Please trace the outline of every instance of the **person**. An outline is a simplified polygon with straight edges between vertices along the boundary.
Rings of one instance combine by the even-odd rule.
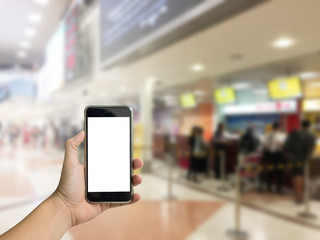
[[[296,130],[291,132],[285,142],[284,147],[284,152],[287,159],[291,162],[295,163],[292,169],[292,181],[294,189],[294,194],[296,203],[299,204],[303,203],[303,191],[304,181],[303,177],[305,165],[312,155],[315,147],[316,141],[315,136],[309,132],[310,126],[310,121],[306,120],[303,120],[300,125],[301,125],[300,130]],[[299,162],[302,164],[301,167],[297,166]]]
[[[4,234],[0,236],[0,240],[13,239],[59,239],[72,227],[88,221],[96,217],[100,214],[108,209],[125,205],[127,204],[101,203],[90,204],[85,199],[84,166],[79,163],[77,151],[80,144],[84,139],[84,132],[82,131],[72,138],[67,140],[65,146],[65,157],[63,165],[59,184],[55,192],[43,202],[24,219],[18,224]],[[133,159],[133,168],[138,169],[142,167],[143,163],[142,159]],[[138,175],[133,175],[133,186],[139,185],[143,179]],[[137,203],[140,199],[140,195],[136,192],[131,203]]]
[[[221,153],[224,154],[225,154],[226,148],[229,143],[228,139],[226,139],[225,132],[224,133],[225,127],[223,123],[219,123],[216,131],[214,134],[214,139],[213,137],[212,142],[214,149],[215,158],[214,167],[215,177],[216,179],[220,179],[221,177],[220,166],[221,168]]]
[[[264,160],[267,164],[266,175],[267,189],[270,193],[273,180],[276,179],[276,188],[277,192],[281,194],[282,192],[283,172],[284,172],[280,165],[284,163],[284,159],[283,155],[282,148],[285,138],[281,131],[280,122],[273,122],[271,132],[267,135],[264,141],[264,157],[263,155]]]
[[[200,160],[203,149],[204,141],[203,143],[202,135],[203,131],[201,127],[195,126],[192,129],[191,135],[189,139],[189,143],[191,151],[190,158],[190,165],[187,177],[188,180],[192,180],[191,179],[195,182],[198,182],[197,175],[197,171],[198,171],[197,167],[197,162]]]
[[[260,144],[260,141],[256,135],[255,136],[254,128],[253,126],[249,126],[241,137],[239,141],[239,148],[240,152],[244,154],[248,154],[255,153],[257,150]]]

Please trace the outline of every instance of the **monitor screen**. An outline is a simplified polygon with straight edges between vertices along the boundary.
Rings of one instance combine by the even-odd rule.
[[[287,78],[280,78],[269,81],[268,85],[269,95],[271,99],[279,99],[294,98],[298,98],[302,96],[302,94],[300,80],[298,77],[289,77]]]
[[[228,104],[235,103],[236,99],[234,88],[230,87],[222,87],[224,88],[219,88],[215,90],[214,91],[214,97],[215,101],[219,104]]]

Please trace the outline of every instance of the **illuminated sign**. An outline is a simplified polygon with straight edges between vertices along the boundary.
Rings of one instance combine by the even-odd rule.
[[[257,114],[278,113],[292,113],[297,111],[297,102],[294,100],[287,100],[289,101],[284,101],[272,102],[257,104],[239,105],[235,105],[225,106],[224,109],[224,114],[229,115],[251,114]]]
[[[215,101],[219,104],[227,104],[234,103],[236,101],[235,92],[233,88],[229,87],[225,87],[217,89],[214,91],[214,95]]]
[[[302,106],[303,111],[308,112],[316,111],[320,111],[320,99],[306,99],[308,100],[304,100]]]
[[[196,107],[196,99],[194,94],[192,93],[185,93],[180,96],[180,101],[182,106],[186,108],[189,108]]]
[[[268,84],[268,88],[270,97],[273,99],[297,98],[301,97],[302,93],[301,92],[301,88],[300,81],[298,77],[291,77],[287,78],[282,78],[271,80]]]

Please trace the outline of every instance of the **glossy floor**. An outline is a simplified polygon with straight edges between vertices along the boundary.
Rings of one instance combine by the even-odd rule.
[[[193,187],[183,183],[174,183],[172,187],[175,200],[167,201],[167,179],[152,174],[143,174],[144,183],[135,190],[142,195],[142,201],[135,205],[109,210],[94,220],[70,230],[62,239],[68,240],[79,239],[107,239],[134,239],[185,239],[194,240],[217,239],[222,240],[229,239],[225,232],[234,227],[234,202],[227,199]],[[4,156],[7,154],[0,154],[4,158],[0,160],[0,233],[2,233],[17,223],[33,209],[55,189],[60,175],[63,153],[57,152],[48,153],[21,151],[17,156]],[[242,228],[248,232],[250,239],[257,240],[280,240],[284,239],[297,240],[319,240],[320,230],[272,215],[260,210],[244,206],[242,210]],[[286,206],[288,212],[297,210],[280,201],[273,201],[273,205],[279,208]]]

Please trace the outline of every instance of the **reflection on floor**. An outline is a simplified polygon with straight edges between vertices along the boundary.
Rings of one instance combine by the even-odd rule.
[[[179,239],[183,240],[193,232],[198,227],[211,216],[220,209],[223,203],[219,202],[193,201],[143,201],[133,206],[113,209],[103,214],[90,222],[74,228],[69,232],[74,239],[84,240],[89,239],[102,239],[101,236],[108,236],[108,239],[133,239],[146,240]]]
[[[227,199],[235,195],[232,190],[226,193],[212,194],[207,189],[215,190],[219,184],[211,180],[202,180],[200,189],[191,183],[173,183],[173,193],[178,199],[170,202],[166,200],[168,183],[166,178],[148,174],[143,174],[144,183],[135,190],[142,195],[142,201],[136,205],[110,210],[106,212],[98,218],[90,222],[71,229],[63,238],[64,240],[85,239],[109,239],[174,239],[203,240],[210,239],[227,240],[226,231],[234,227],[234,203]],[[4,232],[18,222],[24,217],[54,190],[58,182],[63,156],[61,152],[49,154],[38,152],[25,152],[21,151],[10,156],[0,153],[3,157],[0,161],[0,233]],[[242,228],[247,231],[253,240],[281,240],[285,239],[296,240],[318,240],[320,231],[309,226],[305,226],[287,219],[280,218],[252,208],[242,207]],[[261,198],[253,193],[247,196],[247,200],[254,201],[262,205],[267,205],[271,209],[284,209],[293,216],[299,209],[293,204],[288,204],[289,199],[275,199],[271,195],[266,198]],[[168,172],[164,166],[158,165],[156,161],[154,166],[159,174]],[[176,177],[180,176],[179,171],[174,171]],[[313,204],[312,208],[318,207]]]
[[[296,205],[293,200],[293,196],[285,194],[281,195],[274,193],[261,193],[255,190],[251,190],[241,195],[242,202],[247,206],[263,211],[266,213],[286,219],[315,228],[320,229],[320,205],[319,201],[312,200],[310,204],[312,213],[319,215],[318,218],[310,220],[299,217],[298,214],[305,211],[305,205]],[[230,182],[226,184],[228,189],[227,191],[218,190],[222,183],[213,179],[213,176],[209,177],[199,174],[198,178],[201,180],[197,183],[186,180],[187,172],[175,166],[172,171],[172,177],[174,181],[197,190],[209,193],[221,198],[233,201],[236,193],[234,185],[235,185],[234,179],[231,176]],[[160,160],[156,160],[153,165],[155,174],[167,180],[169,171],[166,162]]]

